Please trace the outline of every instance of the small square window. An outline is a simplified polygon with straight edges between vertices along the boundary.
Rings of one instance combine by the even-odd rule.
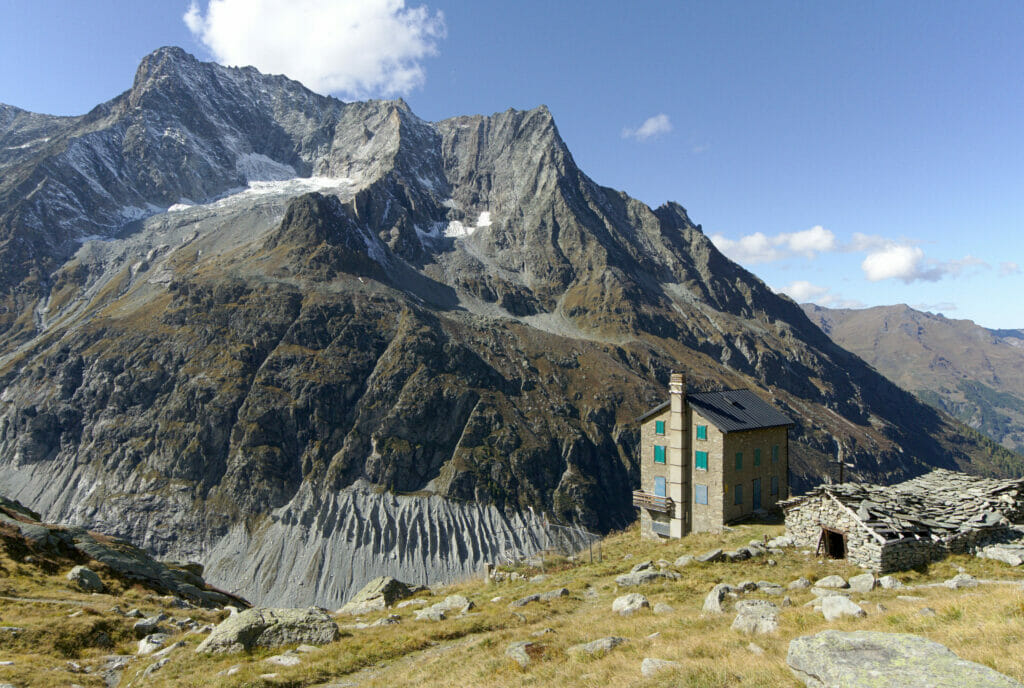
[[[779,480],[777,476],[772,476],[770,482],[770,494],[775,495],[779,495]]]
[[[704,470],[708,470],[708,453],[705,451],[695,451],[695,464],[697,469]]]
[[[735,470],[742,470],[743,466],[743,456],[742,452],[737,452],[735,455]]]
[[[655,496],[664,497],[666,496],[666,479],[663,477],[654,477],[654,490]]]
[[[707,440],[707,425],[697,425],[696,432],[697,439],[702,440]]]
[[[655,421],[655,435],[665,435],[665,421]]]
[[[761,463],[761,451],[759,448],[754,450],[754,457],[753,464],[758,467]]]
[[[654,445],[654,463],[664,464],[666,461],[666,457],[665,446],[659,445]]]
[[[695,484],[695,503],[706,505],[708,504],[708,489],[707,485]]]
[[[773,445],[771,449],[771,460],[773,463],[778,462],[779,458],[779,445]]]
[[[737,484],[734,489],[734,504],[739,505],[743,504],[742,484]]]

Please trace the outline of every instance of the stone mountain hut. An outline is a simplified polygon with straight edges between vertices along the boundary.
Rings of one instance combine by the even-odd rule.
[[[775,508],[778,501],[788,498],[788,430],[793,424],[790,419],[749,390],[732,390],[687,394],[684,376],[675,372],[670,379],[670,399],[637,419],[642,423],[640,448],[641,490],[633,492],[633,504],[640,509],[642,537],[681,537],[691,532],[719,531],[724,524]]]
[[[945,557],[948,553],[963,553],[997,539],[1024,516],[1024,479],[988,479],[940,469],[899,484],[887,486],[855,483],[826,484],[818,486],[806,494],[780,503],[784,513],[787,532],[798,546],[812,548],[832,558],[845,558],[864,568],[883,573],[903,570]]]

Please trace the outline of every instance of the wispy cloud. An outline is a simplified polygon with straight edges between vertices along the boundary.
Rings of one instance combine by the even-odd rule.
[[[1004,276],[1008,275],[1019,274],[1021,273],[1021,269],[1018,263],[1010,261],[1001,262],[999,268],[999,274]]]
[[[437,54],[437,43],[446,33],[443,14],[423,6],[406,8],[403,0],[209,0],[205,10],[194,0],[182,18],[188,28],[211,52],[217,61],[231,65],[252,65],[267,73],[282,73],[321,93],[339,93],[354,97],[404,94],[423,84],[425,79],[424,59]]]
[[[861,308],[865,306],[863,302],[853,299],[847,299],[838,294],[831,291],[828,287],[820,286],[804,280],[797,280],[784,287],[774,290],[778,293],[783,293],[789,296],[798,303],[814,303],[822,306],[834,308]]]
[[[950,302],[941,302],[939,303],[929,304],[925,303],[917,304],[912,304],[911,307],[917,310],[939,314],[946,312],[956,311],[958,309],[957,304]]]
[[[660,113],[647,119],[638,128],[623,128],[622,133],[622,138],[633,139],[639,141],[645,141],[649,139],[669,133],[673,128],[670,119],[667,114]]]

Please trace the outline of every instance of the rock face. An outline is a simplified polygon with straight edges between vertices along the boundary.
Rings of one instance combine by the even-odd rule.
[[[825,619],[832,622],[845,616],[862,617],[866,616],[866,612],[858,605],[845,596],[839,595],[832,595],[821,598],[821,610]]]
[[[958,688],[965,685],[974,688],[1020,688],[1021,684],[985,666],[960,659],[946,647],[918,636],[867,631],[845,632],[830,630],[811,636],[799,637],[790,642],[787,661],[796,676],[812,688],[868,686],[899,686],[903,688]]]
[[[779,609],[774,603],[764,600],[743,600],[736,604],[737,615],[731,627],[734,630],[746,634],[765,634],[772,633],[778,629]]]
[[[111,532],[161,557],[202,561],[210,579],[262,604],[321,604],[334,608],[377,575],[423,584],[471,574],[502,552],[528,555],[545,536],[529,509],[600,532],[624,525],[634,517],[628,486],[638,478],[634,419],[661,398],[669,370],[690,369],[694,386],[752,387],[799,421],[789,459],[796,492],[826,473],[834,435],[859,451],[878,479],[895,480],[939,463],[969,466],[990,447],[903,392],[828,339],[794,304],[721,255],[679,204],[652,208],[592,181],[577,167],[546,107],[425,123],[400,100],[347,103],[316,95],[292,80],[197,61],[179,49],[165,48],[145,57],[129,90],[81,117],[53,118],[4,108],[0,161],[0,488],[53,520]]]
[[[337,624],[322,610],[317,608],[299,609],[284,609],[252,608],[231,616],[219,624],[213,631],[196,649],[196,653],[231,653],[247,651],[257,647],[271,648],[296,643],[319,645],[331,642],[337,638],[339,631]]]

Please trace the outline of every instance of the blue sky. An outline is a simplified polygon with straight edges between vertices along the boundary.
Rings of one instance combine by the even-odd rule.
[[[4,0],[0,7],[0,101],[43,113],[78,114],[128,88],[140,57],[162,45],[179,45],[203,59],[254,64],[265,71],[287,73],[318,90],[345,98],[402,95],[425,120],[548,104],[580,167],[599,183],[621,189],[655,207],[668,199],[680,202],[724,251],[780,291],[835,307],[902,303],[995,327],[1024,327],[1024,125],[1024,2],[534,2],[503,3],[306,0],[201,0],[185,23],[189,2],[65,2]]]

